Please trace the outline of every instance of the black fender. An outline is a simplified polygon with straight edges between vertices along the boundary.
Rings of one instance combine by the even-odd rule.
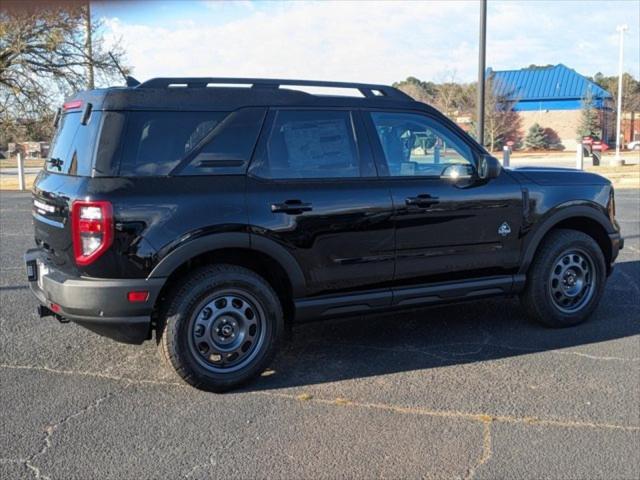
[[[615,233],[615,229],[608,216],[601,205],[593,203],[577,205],[573,203],[556,206],[545,218],[539,220],[533,231],[528,233],[524,243],[521,257],[520,266],[518,273],[526,273],[542,240],[548,232],[562,221],[572,218],[588,218],[597,222],[605,230],[607,234]]]
[[[184,243],[162,258],[150,273],[149,278],[165,278],[169,276],[180,266],[189,260],[197,256],[211,251],[232,248],[238,248],[257,251],[268,256],[278,263],[285,271],[291,284],[294,297],[305,296],[306,282],[303,272],[295,259],[285,248],[273,241],[263,237],[251,235],[247,232],[222,232],[195,238]]]

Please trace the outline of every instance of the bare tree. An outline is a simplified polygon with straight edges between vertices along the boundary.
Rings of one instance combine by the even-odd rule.
[[[435,97],[433,101],[433,104],[437,109],[450,118],[454,119],[458,113],[464,110],[464,97],[465,85],[457,82],[455,71],[449,74],[447,79],[444,82],[437,84]]]
[[[483,144],[491,150],[495,150],[503,145],[506,141],[511,140],[517,143],[521,136],[521,118],[514,108],[518,101],[515,92],[498,92],[494,84],[494,75],[489,75],[486,81],[485,96],[485,132]],[[478,121],[474,114],[474,122]],[[473,86],[475,91],[476,85]]]
[[[393,86],[399,89],[417,101],[428,104],[432,104],[436,93],[436,86],[430,82],[424,82],[414,77],[408,77],[407,79],[393,84]]]
[[[91,33],[100,30],[100,21],[91,21],[88,4],[74,2],[40,4],[32,2],[14,3],[5,1],[0,9],[0,129],[6,128],[7,123],[22,121],[32,121],[52,112],[52,105],[71,92],[95,87],[94,72],[101,82],[106,83],[119,76],[118,70],[105,48],[101,38],[92,38]],[[123,49],[117,44],[112,50],[116,59],[122,63]]]

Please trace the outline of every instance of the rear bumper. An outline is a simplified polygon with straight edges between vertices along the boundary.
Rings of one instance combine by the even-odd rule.
[[[151,313],[158,295],[164,283],[164,279],[93,279],[69,276],[47,264],[46,257],[40,249],[33,249],[26,252],[24,259],[28,265],[39,261],[47,266],[48,272],[44,273],[38,272],[39,278],[29,282],[31,290],[41,304],[50,309],[52,304],[56,304],[59,308],[56,315],[79,324],[95,332],[121,342],[130,343],[140,343],[151,337]],[[148,301],[136,303],[129,302],[126,295],[131,291],[149,291]]]

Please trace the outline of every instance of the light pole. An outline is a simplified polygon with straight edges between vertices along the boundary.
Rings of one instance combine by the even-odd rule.
[[[486,57],[485,53],[486,41],[486,24],[487,0],[480,0],[480,17],[479,40],[478,80],[477,99],[477,141],[482,145],[484,145],[484,116],[485,94],[485,65]]]
[[[616,29],[619,34],[619,54],[618,77],[617,108],[616,135],[616,153],[615,158],[611,161],[615,165],[622,165],[623,161],[620,157],[620,139],[621,127],[622,105],[622,92],[623,60],[624,38],[624,34],[628,27],[627,25],[619,25]]]

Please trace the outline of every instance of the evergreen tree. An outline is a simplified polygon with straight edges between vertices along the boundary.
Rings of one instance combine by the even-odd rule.
[[[600,121],[597,112],[595,111],[592,93],[589,89],[582,101],[582,105],[580,122],[577,131],[577,141],[581,142],[583,138],[588,136],[598,140],[601,136]]]
[[[534,123],[529,129],[527,135],[525,139],[525,143],[526,147],[534,149],[546,149],[548,146],[548,142],[544,130],[538,123]]]

